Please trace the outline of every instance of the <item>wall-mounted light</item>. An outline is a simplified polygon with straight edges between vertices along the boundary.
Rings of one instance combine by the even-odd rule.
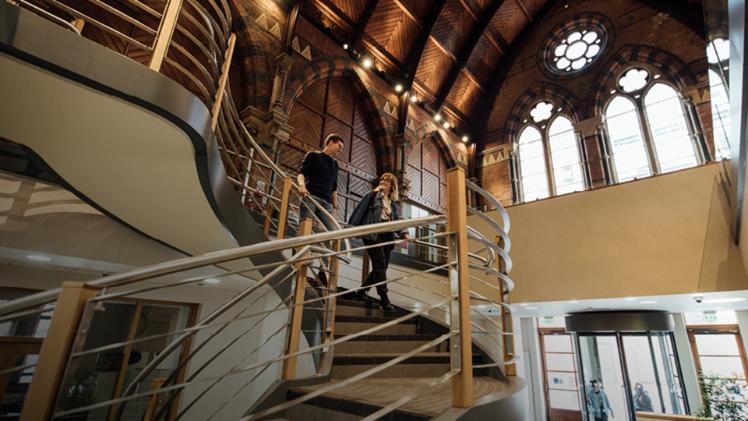
[[[395,92],[399,93],[403,91],[403,87],[402,84],[396,84],[394,88]]]
[[[442,119],[442,116],[438,113],[434,115],[434,120],[438,122],[439,121]]]
[[[373,65],[373,61],[371,58],[367,57],[362,60],[362,66],[367,69],[371,68]]]

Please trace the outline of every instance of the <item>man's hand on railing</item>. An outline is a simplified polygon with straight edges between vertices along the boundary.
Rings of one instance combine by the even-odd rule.
[[[403,241],[400,242],[398,246],[403,249],[407,249],[409,243],[410,237],[410,235],[406,233],[406,234],[403,235],[402,238]]]

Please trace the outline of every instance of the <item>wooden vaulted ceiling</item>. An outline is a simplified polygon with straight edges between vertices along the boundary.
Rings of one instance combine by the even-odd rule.
[[[306,0],[302,7],[302,15],[324,29],[338,42],[348,44],[374,58],[392,80],[412,86],[415,93],[432,109],[441,110],[457,123],[467,123],[499,62],[507,52],[509,46],[548,0]]]

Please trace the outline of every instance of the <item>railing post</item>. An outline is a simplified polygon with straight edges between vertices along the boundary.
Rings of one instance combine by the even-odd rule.
[[[503,357],[505,363],[504,368],[504,374],[508,376],[516,376],[516,363],[505,364],[514,357],[514,344],[513,337],[511,338],[507,335],[502,335]],[[513,332],[513,322],[511,312],[507,310],[504,306],[500,306],[502,333],[509,333]],[[510,304],[509,296],[509,292],[504,290],[504,281],[499,278],[499,293],[500,295],[499,302],[508,305]],[[497,268],[500,273],[506,274],[506,264],[502,258],[498,258]],[[496,236],[496,243],[500,248],[504,249],[504,241],[500,236]]]
[[[224,56],[224,60],[211,113],[212,114],[211,123],[211,130],[215,131],[221,107],[222,99],[225,92],[225,88],[227,83],[236,40],[236,36],[233,32],[228,39],[227,48]]]
[[[157,32],[153,47],[153,52],[149,66],[150,70],[159,71],[168,51],[172,36],[177,23],[182,4],[182,0],[168,0],[166,7]]]
[[[161,403],[159,397],[159,393],[151,394],[143,417],[143,421],[152,421],[156,410],[157,404]],[[166,380],[162,378],[156,378],[151,381],[151,390],[154,391],[160,389]]]
[[[307,262],[297,263],[297,270],[295,284],[293,306],[291,310],[291,322],[289,327],[288,342],[286,350],[286,355],[298,352],[300,340],[304,298],[307,279]],[[284,360],[282,371],[282,378],[286,380],[294,379],[295,375],[297,362],[297,357],[293,356]],[[311,234],[312,226],[312,219],[303,219],[299,225],[299,236],[303,236]]]
[[[33,378],[24,403],[20,421],[34,421],[51,419],[55,406],[59,388],[84,309],[88,300],[95,297],[97,290],[81,282],[64,282],[55,307],[48,333],[41,346]]]
[[[281,203],[279,214],[278,226],[277,239],[281,239],[285,238],[286,227],[287,223],[290,195],[290,193],[292,186],[292,180],[290,176],[285,176],[283,180]]]
[[[455,167],[447,171],[447,189],[448,195],[447,218],[447,229],[455,234],[451,237],[449,250],[450,262],[454,262],[450,267],[450,285],[451,289],[450,312],[450,329],[459,334],[450,340],[451,359],[452,369],[459,368],[459,373],[452,379],[452,406],[464,408],[472,406],[474,401],[473,387],[472,350],[470,312],[468,253],[466,189],[464,168]]]

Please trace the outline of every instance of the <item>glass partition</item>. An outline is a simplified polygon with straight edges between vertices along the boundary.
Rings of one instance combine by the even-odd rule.
[[[583,388],[586,414],[589,421],[606,421],[610,419],[632,419],[627,402],[626,382],[623,373],[617,335],[612,334],[606,335],[589,335],[585,334],[579,336],[579,352],[584,382]]]

